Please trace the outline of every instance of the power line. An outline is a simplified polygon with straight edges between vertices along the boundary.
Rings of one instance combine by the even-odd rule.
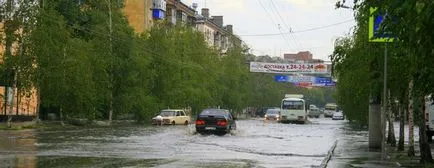
[[[349,19],[344,21],[322,26],[311,28],[298,31],[290,31],[281,33],[277,33],[259,34],[249,34],[239,35],[237,36],[242,36],[246,37],[251,36],[277,36],[283,34],[293,34],[306,32],[318,30],[327,28],[339,25],[353,21],[355,20],[353,19]]]
[[[284,19],[283,19],[281,14],[280,13],[273,0],[270,0],[270,2],[275,11],[275,12],[280,20],[283,24],[283,25],[287,30],[287,31],[291,32],[290,26],[288,26],[288,23],[287,25]],[[296,39],[294,38],[296,37],[292,38],[291,39],[291,34],[288,34],[289,41],[291,41],[292,40],[295,45],[299,48],[301,48],[299,44],[298,44]]]
[[[266,9],[260,0],[258,0],[259,3],[270,19],[273,23],[274,24],[279,27],[278,28],[278,29],[280,33],[278,34],[281,35],[284,40],[287,44],[289,49],[290,49],[290,42],[285,38],[284,33],[282,33],[280,26],[281,25],[276,24],[276,23],[273,18],[270,14]]]

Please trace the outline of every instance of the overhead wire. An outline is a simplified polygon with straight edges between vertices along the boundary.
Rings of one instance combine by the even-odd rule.
[[[286,28],[288,32],[291,32],[292,29],[288,25],[282,17],[282,16],[275,4],[273,0],[270,0],[271,5],[278,17],[282,23],[284,27],[285,28]],[[287,34],[290,41],[292,40],[293,43],[299,48],[301,48],[299,44],[296,39],[291,37],[291,33],[289,33]]]
[[[280,26],[275,22],[273,18],[265,7],[262,3],[261,0],[258,0],[258,1],[260,5],[268,16],[273,23],[274,24],[279,27],[278,28],[278,29],[280,33],[278,34],[281,35],[285,42],[287,43],[289,50],[291,50],[291,46],[289,41],[286,38],[282,32]]]
[[[305,29],[297,31],[291,31],[280,33],[273,33],[255,34],[247,34],[237,35],[240,36],[248,37],[261,36],[278,36],[282,34],[290,34],[290,33],[294,34],[307,32],[312,31],[319,30],[335,26],[340,25],[346,23],[348,23],[355,20],[353,19],[349,19],[344,21],[335,23],[328,25],[321,26],[312,28]]]

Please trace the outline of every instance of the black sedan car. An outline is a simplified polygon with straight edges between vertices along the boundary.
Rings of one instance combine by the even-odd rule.
[[[223,135],[227,133],[230,133],[231,130],[235,130],[236,126],[235,119],[228,110],[224,109],[205,109],[198,115],[196,120],[195,122],[196,128],[196,132],[200,133],[201,134],[212,134]]]

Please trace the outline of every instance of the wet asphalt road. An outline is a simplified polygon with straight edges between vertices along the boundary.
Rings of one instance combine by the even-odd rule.
[[[334,121],[328,118],[320,118],[318,119],[311,119],[312,123],[303,125],[287,124],[282,124],[270,122],[264,124],[263,120],[237,120],[238,128],[233,133],[223,136],[208,135],[206,136],[195,134],[194,125],[184,126],[140,126],[136,125],[117,127],[89,128],[78,128],[42,131],[29,130],[23,131],[0,131],[0,167],[315,167],[320,165],[328,151],[336,139],[344,139],[350,135],[346,132],[347,121]],[[358,133],[353,131],[356,138]]]

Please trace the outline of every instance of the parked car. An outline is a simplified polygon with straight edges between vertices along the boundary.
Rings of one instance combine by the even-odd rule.
[[[343,112],[340,111],[338,112],[333,113],[332,120],[344,120]]]
[[[201,134],[210,134],[210,133],[219,135],[223,135],[227,133],[230,133],[231,130],[235,130],[236,128],[236,124],[235,119],[229,111],[230,110],[222,109],[205,109],[198,115],[196,120],[195,122],[196,132],[197,132]]]
[[[315,108],[310,108],[309,111],[308,116],[312,118],[319,118],[320,114],[320,112],[318,108],[314,107]]]
[[[280,113],[280,109],[268,109],[266,112],[265,116],[264,114],[264,120],[272,120],[279,121]]]
[[[188,125],[191,121],[191,117],[184,112],[184,110],[176,109],[165,109],[167,110],[162,110],[159,115],[158,115],[152,119],[152,124],[157,125]]]

